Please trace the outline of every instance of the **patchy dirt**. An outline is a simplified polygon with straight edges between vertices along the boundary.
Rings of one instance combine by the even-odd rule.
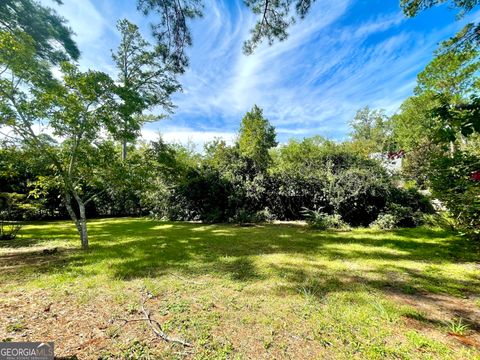
[[[437,333],[435,337],[443,340],[447,337],[467,346],[471,346],[480,349],[480,309],[476,302],[476,298],[458,298],[453,296],[442,294],[421,293],[415,294],[399,294],[389,295],[394,301],[414,307],[421,315],[417,318],[405,318],[407,325],[417,330],[428,331],[432,333]],[[448,326],[449,322],[455,319],[460,319],[469,327],[465,334],[456,334],[449,331],[447,334],[436,331],[439,326]]]
[[[4,321],[0,330],[0,340],[15,341],[55,341],[55,355],[62,357],[85,359],[98,359],[102,354],[107,358],[124,358],[126,346],[139,339],[151,349],[170,358],[190,358],[199,353],[199,347],[208,354],[208,346],[242,349],[247,358],[269,359],[274,358],[290,358],[293,353],[298,358],[317,358],[322,351],[323,347],[310,336],[307,326],[300,334],[291,334],[286,327],[281,331],[264,336],[264,330],[256,325],[243,324],[233,317],[225,316],[226,306],[212,304],[209,313],[216,313],[221,320],[221,325],[215,329],[203,343],[199,338],[192,348],[166,342],[156,336],[144,321],[134,321],[142,317],[141,313],[134,309],[128,309],[113,302],[108,298],[97,297],[93,302],[79,305],[73,295],[67,295],[60,301],[54,301],[46,291],[38,290],[27,293],[1,293],[3,300],[0,304],[0,316]],[[146,306],[151,310],[153,317],[163,323],[171,320],[172,315],[158,310],[166,305],[160,296],[148,300]],[[282,341],[282,349],[269,349],[270,342]],[[193,304],[192,309],[193,313],[206,310],[201,306]],[[176,330],[169,329],[169,335],[183,338]],[[125,324],[120,318],[134,320]],[[331,359],[328,354],[322,358]]]
[[[165,342],[158,338],[144,322],[130,322],[125,325],[118,318],[138,319],[142,316],[135,308],[129,309],[114,302],[108,297],[97,296],[90,302],[80,305],[73,294],[66,294],[60,301],[55,299],[45,290],[1,294],[0,313],[3,323],[0,329],[0,339],[15,341],[54,341],[57,355],[63,357],[75,356],[79,359],[96,359],[102,354],[121,358],[126,345],[139,338],[152,349],[169,356],[184,358],[192,358],[196,352],[195,346],[206,346],[199,341],[192,349]],[[295,358],[331,358],[331,353],[325,352],[329,344],[314,340],[307,326],[292,334],[287,323],[268,335],[256,325],[240,323],[237,316],[224,316],[226,311],[232,311],[221,300],[219,304],[211,304],[208,311],[221,317],[221,324],[211,335],[207,342],[220,342],[224,339],[231,339],[230,345],[237,349],[245,350],[245,355],[260,359],[281,358],[289,358],[289,354],[295,354]],[[401,294],[391,295],[391,299],[401,304],[407,304],[418,310],[422,318],[405,318],[405,324],[409,327],[426,333],[452,346],[468,346],[480,349],[480,339],[479,326],[480,314],[477,306],[472,299],[459,299],[451,296],[425,293],[420,295],[409,295]],[[460,317],[471,327],[467,335],[449,334],[438,328],[451,319]],[[147,307],[151,309],[155,318],[161,322],[168,321],[172,315],[159,311],[165,304],[161,297],[155,297],[148,300]],[[190,310],[201,312],[205,310],[200,304],[193,304]],[[280,347],[269,349],[270,342],[281,343]],[[182,337],[175,329],[170,329],[170,335]],[[229,347],[228,343],[220,343],[216,346]]]

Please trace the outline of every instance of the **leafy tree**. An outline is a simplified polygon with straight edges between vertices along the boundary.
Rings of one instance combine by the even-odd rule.
[[[480,237],[480,180],[474,177],[474,173],[479,173],[480,161],[480,157],[467,151],[459,150],[454,153],[450,156],[439,156],[432,159],[432,161],[429,178],[434,195],[442,201],[449,210],[460,229],[479,239]],[[479,144],[476,143],[477,149]]]
[[[0,31],[8,31],[12,34],[26,33],[32,38],[35,49],[35,53],[41,58],[56,64],[61,61],[71,59],[78,60],[80,53],[75,43],[72,38],[72,31],[66,24],[66,20],[59,16],[53,9],[42,6],[37,0],[2,0],[0,3]],[[61,0],[54,0],[58,3],[61,4]]]
[[[478,184],[471,174],[478,170],[479,158],[478,154],[466,152],[475,136],[480,132],[480,99],[478,93],[480,82],[478,75],[480,61],[478,49],[472,43],[466,43],[461,47],[451,47],[451,41],[443,42],[437,51],[435,57],[418,76],[418,85],[415,90],[416,96],[409,99],[402,105],[401,112],[393,118],[396,139],[408,147],[407,160],[405,171],[409,178],[415,179],[418,183],[428,185],[434,195],[445,204],[457,222],[458,226],[474,234],[478,216],[478,200],[473,194],[478,193]]]
[[[480,80],[478,73],[480,66],[480,54],[479,49],[471,45],[462,49],[453,49],[447,50],[447,44],[443,43],[435,53],[435,57],[425,68],[422,72],[418,74],[417,86],[415,90],[416,94],[421,94],[426,92],[430,92],[451,98],[451,102],[458,102],[473,92],[480,87]]]
[[[263,112],[259,107],[255,105],[250,112],[247,113],[242,120],[239,131],[238,142],[239,151],[241,155],[252,160],[256,169],[260,171],[265,171],[270,161],[269,149],[277,145],[275,130],[268,120],[263,117]]]
[[[19,211],[15,212],[14,216],[16,220],[24,219],[27,220],[49,217],[61,217],[66,214],[65,209],[60,200],[58,188],[52,188],[48,191],[44,191],[41,195],[36,191],[34,185],[37,178],[41,177],[50,176],[52,172],[49,166],[49,162],[43,153],[39,153],[21,143],[4,139],[0,144],[0,192],[10,194],[13,199],[21,199],[23,204],[28,204],[28,206],[17,207]]]
[[[61,63],[63,78],[61,82],[50,78],[47,65],[42,61],[38,61],[33,39],[24,33],[19,33],[14,36],[8,32],[0,32],[0,62],[2,77],[0,83],[0,124],[10,127],[15,135],[23,140],[25,144],[48,157],[50,165],[55,169],[55,178],[47,178],[47,182],[56,181],[61,187],[67,209],[79,232],[83,249],[88,247],[88,239],[85,206],[94,199],[95,194],[88,195],[87,187],[101,173],[105,173],[114,163],[109,150],[103,144],[102,131],[114,128],[115,120],[112,116],[112,108],[113,98],[112,94],[113,82],[106,74],[92,71],[81,73],[73,64]],[[38,134],[34,131],[34,125],[44,123],[46,118],[54,136],[63,140],[59,145],[50,135]]]
[[[467,136],[476,131],[480,131],[480,119],[478,115],[480,111],[480,100],[477,95],[480,88],[480,79],[478,74],[480,67],[480,53],[476,47],[469,45],[462,48],[446,49],[449,43],[442,43],[434,58],[418,76],[418,84],[415,90],[417,94],[430,98],[435,102],[435,106],[432,110],[431,117],[433,117],[437,140],[441,141],[454,142],[458,135]]]
[[[312,4],[315,0],[245,0],[245,4],[251,9],[253,13],[260,17],[252,30],[250,39],[244,42],[243,50],[245,54],[252,54],[255,49],[262,41],[266,40],[270,46],[275,40],[284,41],[288,36],[287,28],[295,22],[295,17],[291,15],[294,13],[298,18],[303,19],[310,9]]]
[[[449,3],[460,10],[459,19],[472,10],[480,3],[480,0],[401,0],[400,3],[405,14],[410,17],[416,16],[419,12],[437,5],[445,3]],[[446,47],[449,49],[454,48],[461,49],[465,47],[469,47],[476,44],[480,41],[480,23],[469,23],[455,36],[447,42],[448,46]]]
[[[443,3],[450,2],[456,7],[460,9],[462,14],[471,11],[476,5],[480,4],[479,0],[424,0],[401,0],[401,5],[405,13],[409,16],[416,16],[420,12],[424,10]]]
[[[201,0],[138,0],[138,9],[146,15],[153,13],[157,14],[159,18],[157,22],[152,25],[153,36],[157,39],[158,44],[167,54],[169,63],[178,72],[184,72],[185,67],[188,66],[188,58],[186,54],[186,47],[191,46],[192,42],[192,38],[189,26],[188,21],[202,16],[202,11],[203,5]]]
[[[391,123],[389,118],[385,114],[384,110],[373,110],[367,106],[359,110],[358,110],[354,118],[350,123],[353,130],[351,134],[352,140],[361,144],[364,150],[369,153],[388,151],[392,144],[391,137]]]
[[[428,142],[433,142],[435,135],[435,130],[436,124],[432,113],[439,104],[439,102],[432,92],[427,92],[413,96],[405,100],[400,107],[400,111],[391,117],[394,141],[402,149],[408,153],[413,150]]]
[[[144,121],[158,119],[158,117],[144,116],[144,111],[157,107],[161,107],[168,112],[172,112],[173,106],[170,95],[181,88],[175,78],[174,70],[166,61],[166,54],[163,48],[159,46],[152,48],[148,42],[142,38],[137,26],[124,18],[118,22],[117,27],[121,36],[121,42],[116,52],[112,54],[118,71],[118,83],[116,93],[120,99],[117,110],[123,126],[115,133],[122,141],[122,159],[125,160],[127,155],[127,142],[135,139]]]

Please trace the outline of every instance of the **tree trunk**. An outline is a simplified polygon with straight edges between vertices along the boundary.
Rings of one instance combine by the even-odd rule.
[[[88,235],[87,228],[87,224],[86,219],[81,219],[80,221],[80,225],[81,229],[80,231],[81,245],[82,249],[88,249],[89,245]]]
[[[83,202],[79,201],[78,203],[79,207],[80,217],[79,221],[80,223],[80,233],[81,243],[82,249],[88,249],[89,244],[88,242],[87,221],[86,223],[85,208]]]
[[[81,245],[82,249],[88,249],[89,244],[88,239],[87,225],[86,218],[85,205],[78,195],[74,193],[74,197],[78,205],[79,213],[79,218],[73,209],[71,195],[67,192],[65,197],[67,210],[70,216],[74,222],[78,231],[80,235]]]
[[[71,199],[71,195],[68,193],[66,193],[65,197],[66,207],[69,214],[71,218],[74,222],[77,229],[79,233],[81,233],[81,229],[79,221],[77,216],[74,210],[73,209]]]
[[[122,142],[122,161],[125,161],[127,156],[127,142],[128,141],[124,140]]]

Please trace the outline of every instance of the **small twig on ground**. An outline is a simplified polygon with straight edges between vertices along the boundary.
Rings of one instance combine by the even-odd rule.
[[[145,307],[145,303],[148,297],[148,293],[143,292],[141,300],[141,311],[145,317],[141,318],[128,319],[122,318],[116,318],[112,320],[124,321],[124,325],[130,322],[146,321],[154,333],[163,340],[167,342],[171,342],[180,344],[186,347],[190,347],[194,346],[190,343],[181,339],[168,336],[162,329],[161,324],[156,320],[152,318],[149,311]]]
[[[160,323],[157,321],[151,318],[149,311],[145,308],[145,304],[147,296],[143,295],[145,296],[142,296],[141,309],[143,314],[144,314],[147,321],[151,328],[157,336],[161,337],[164,340],[168,342],[175,342],[187,347],[192,347],[192,344],[180,339],[170,337],[166,334],[163,331]]]

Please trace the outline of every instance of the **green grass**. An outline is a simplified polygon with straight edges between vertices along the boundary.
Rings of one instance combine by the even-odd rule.
[[[26,338],[37,339],[42,333],[41,325],[32,326],[25,318],[38,311],[49,322],[49,313],[39,309],[52,302],[55,314],[76,314],[77,331],[57,322],[58,332],[50,335],[61,355],[65,355],[117,357],[140,353],[136,358],[274,358],[463,359],[480,358],[480,352],[473,346],[465,346],[449,335],[449,321],[459,318],[442,304],[444,299],[478,310],[480,287],[478,261],[480,253],[478,244],[439,229],[402,229],[388,232],[363,229],[346,232],[320,232],[293,225],[265,225],[253,227],[166,222],[143,219],[107,219],[90,221],[89,225],[91,248],[87,251],[78,250],[79,242],[74,227],[68,222],[35,223],[25,227],[17,240],[0,243],[0,316],[8,315],[8,321],[0,331],[0,338],[22,339],[23,327],[10,332],[19,322],[26,330]],[[165,331],[188,340],[195,345],[190,353],[179,347],[154,340],[146,324],[134,322],[123,328],[110,319],[117,317],[138,317],[139,297],[144,287],[154,296],[148,304],[155,318],[162,322]],[[65,344],[81,342],[94,327],[99,329],[95,335],[103,346],[90,345],[79,351]],[[478,324],[469,323],[468,313],[463,315],[472,337],[478,336]],[[41,249],[59,247],[59,254],[41,255]]]

